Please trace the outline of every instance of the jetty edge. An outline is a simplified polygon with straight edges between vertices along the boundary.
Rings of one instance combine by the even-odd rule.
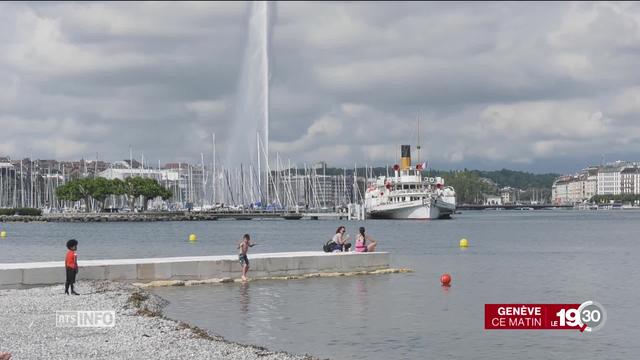
[[[89,260],[79,261],[80,269],[77,280],[101,280],[149,283],[175,280],[177,285],[182,281],[192,281],[196,283],[218,278],[221,282],[228,282],[240,277],[241,269],[237,255],[225,255],[223,256],[201,256],[129,259]],[[325,274],[350,274],[396,272],[407,272],[403,269],[396,271],[390,268],[390,254],[386,252],[358,253],[351,252],[343,253],[328,253],[317,251],[302,252],[260,253],[250,254],[251,263],[250,278],[259,279],[295,278],[321,276]],[[0,264],[0,286],[42,285],[63,284],[65,279],[64,262],[57,261],[53,262],[9,263]]]

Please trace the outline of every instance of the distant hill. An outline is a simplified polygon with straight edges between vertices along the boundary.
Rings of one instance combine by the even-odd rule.
[[[444,180],[446,185],[453,186],[456,190],[457,201],[462,204],[475,204],[482,203],[486,194],[499,194],[499,188],[506,187],[518,188],[526,191],[518,194],[518,199],[523,201],[532,200],[549,200],[551,193],[551,187],[555,178],[559,176],[558,174],[536,174],[505,169],[493,171],[473,170],[468,169],[447,171],[443,170],[428,169],[422,173],[430,177],[441,176]],[[393,175],[393,170],[382,167],[366,168],[358,167],[357,172],[358,176],[368,176]],[[315,174],[320,175],[342,175],[351,176],[354,172],[354,168],[330,168],[316,169]],[[303,170],[298,169],[298,174],[304,174]],[[491,179],[487,181],[482,179]]]
[[[497,171],[492,171],[470,170],[466,169],[462,171],[432,171],[445,179],[445,184],[452,186],[456,189],[456,196],[459,203],[482,203],[484,195],[491,194],[499,194],[499,188],[505,187],[520,188],[518,189],[529,190],[522,193],[518,193],[518,200],[522,201],[537,200],[548,200],[551,194],[551,188],[553,181],[558,175],[556,174],[536,174],[518,171],[504,169]],[[491,184],[482,180],[483,178],[492,180],[495,184]]]
[[[471,173],[476,177],[492,179],[499,187],[511,187],[523,189],[534,188],[543,188],[550,189],[553,183],[554,179],[561,175],[552,173],[540,174],[536,174],[527,172],[510,170],[506,169],[490,171],[478,170],[470,170],[466,169],[458,171],[428,169],[423,173],[428,176],[441,176],[447,178],[456,173]],[[340,168],[326,168],[325,175],[342,175],[346,172],[347,176],[352,175],[354,171],[348,168],[344,169]],[[369,168],[368,173],[373,172],[373,176],[386,175],[388,170],[384,167],[374,167],[373,169]],[[358,168],[357,172],[359,176],[364,176],[365,172],[365,168]],[[323,170],[316,170],[317,174],[321,175]],[[389,174],[394,173],[389,168]]]
[[[533,188],[551,188],[554,179],[561,175],[552,173],[542,174],[535,174],[526,172],[510,170],[506,169],[494,171],[486,171],[474,170],[470,171],[481,177],[490,179],[497,183],[499,187],[509,186],[522,189]]]

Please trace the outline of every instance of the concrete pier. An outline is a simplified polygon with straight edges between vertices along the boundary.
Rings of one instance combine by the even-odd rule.
[[[241,268],[236,254],[225,256],[205,256],[162,258],[96,260],[79,261],[78,280],[103,280],[148,282],[158,280],[200,280],[216,278],[236,278],[241,276]],[[250,266],[250,277],[268,277],[298,275],[314,273],[368,271],[388,269],[390,264],[390,256],[387,252],[360,253],[288,252],[277,253],[249,254]],[[0,286],[21,285],[43,285],[64,283],[65,279],[64,263],[60,261],[54,262],[16,263],[0,264]]]

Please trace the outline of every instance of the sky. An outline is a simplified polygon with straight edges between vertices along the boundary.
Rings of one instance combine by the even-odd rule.
[[[299,166],[325,160],[329,166],[383,165],[396,163],[400,144],[422,144],[421,159],[438,169],[515,169],[536,172],[574,172],[590,164],[621,159],[640,161],[640,3],[517,3],[285,2],[271,4],[269,148],[271,155]],[[216,150],[220,159],[236,140],[230,134],[237,119],[238,89],[247,40],[249,4],[238,2],[4,3],[0,3],[0,156],[67,159],[87,158],[111,161],[129,158],[130,148],[137,159],[143,154],[150,163],[181,161],[200,162],[200,153],[211,163],[212,133],[216,133]]]

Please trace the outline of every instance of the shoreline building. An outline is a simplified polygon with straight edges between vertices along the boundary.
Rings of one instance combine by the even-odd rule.
[[[621,194],[630,194],[635,195],[640,194],[640,168],[637,166],[628,166],[621,170],[620,174],[621,186]]]
[[[621,194],[621,173],[627,164],[621,161],[614,162],[616,163],[606,165],[602,167],[598,170],[597,179],[597,195],[617,195]]]
[[[552,188],[552,203],[558,205],[567,205],[586,202],[596,195],[610,195],[614,196],[626,194],[636,195],[640,194],[640,170],[637,163],[622,161],[615,162],[600,166],[591,166],[574,175],[564,175],[557,178],[554,182]]]
[[[555,205],[567,205],[581,203],[590,199],[597,194],[598,174],[598,168],[590,167],[582,170],[579,174],[561,176],[554,181],[552,188],[552,203]]]
[[[502,201],[502,197],[497,195],[485,195],[484,204],[485,205],[492,205],[501,206],[503,205]]]

